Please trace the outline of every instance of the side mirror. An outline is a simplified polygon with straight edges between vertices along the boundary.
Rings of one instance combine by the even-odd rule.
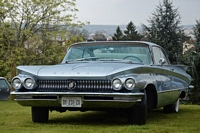
[[[164,58],[160,58],[159,62],[161,66],[166,63],[165,59]]]
[[[189,85],[188,89],[189,88],[190,89],[194,89],[194,86],[193,85]]]

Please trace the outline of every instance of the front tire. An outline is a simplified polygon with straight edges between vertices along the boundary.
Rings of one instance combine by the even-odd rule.
[[[32,119],[33,122],[43,123],[48,121],[49,117],[49,108],[45,107],[31,107]]]
[[[146,94],[144,91],[144,97],[143,95],[142,101],[139,102],[134,105],[133,108],[129,109],[128,114],[128,123],[131,124],[144,125],[146,124],[147,108],[147,101]]]
[[[178,100],[173,104],[168,105],[163,107],[165,113],[178,113],[179,109],[179,97]]]

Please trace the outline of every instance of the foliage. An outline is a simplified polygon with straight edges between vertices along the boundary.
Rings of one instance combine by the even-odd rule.
[[[60,63],[65,53],[66,48],[70,45],[66,40],[69,40],[68,42],[82,41],[83,35],[81,34],[78,35],[77,39],[75,39],[75,34],[69,33],[73,30],[69,30],[77,27],[81,27],[84,23],[77,21],[76,14],[75,14],[78,10],[75,4],[75,0],[59,0],[55,1],[47,0],[28,0],[22,1],[11,0],[7,1],[0,1],[0,31],[1,29],[0,38],[0,45],[1,49],[0,56],[0,67],[1,69],[0,76],[7,77],[9,81],[14,76],[16,75],[16,66],[21,65],[31,65],[40,64],[47,65]],[[71,39],[74,41],[70,41]]]
[[[193,27],[194,31],[195,39],[196,37],[196,42],[194,42],[194,45],[195,49],[193,50],[189,50],[185,53],[184,58],[184,63],[189,66],[189,72],[190,74],[193,78],[192,84],[194,85],[194,89],[191,89],[189,92],[189,97],[190,101],[194,104],[196,103],[200,104],[200,84],[199,80],[200,76],[200,20],[198,21],[197,19],[196,23],[198,23]]]
[[[156,43],[160,45],[166,50],[169,57],[169,59],[171,62],[172,63],[180,63],[182,55],[182,50],[183,52],[182,46],[183,42],[182,37],[183,39],[183,31],[181,27],[179,27],[180,22],[180,18],[181,18],[178,12],[178,9],[174,9],[171,1],[169,0],[163,0],[163,3],[160,3],[157,7],[155,12],[153,14],[152,12],[152,17],[148,20],[149,24],[149,26],[143,25],[144,32],[149,41]]]
[[[136,31],[136,28],[132,21],[129,23],[128,24],[125,31],[124,32],[125,36],[124,34],[124,39],[128,41],[132,41],[130,40],[134,41],[132,40],[137,41],[138,41],[142,38],[140,34]]]
[[[199,53],[200,49],[200,19],[199,21],[197,20],[196,19],[196,24],[194,28],[192,29],[194,29],[194,33],[196,40],[196,48],[198,51]]]
[[[68,38],[69,40],[75,37],[79,37],[77,38],[82,37],[83,40],[84,38],[85,42],[89,36],[89,32],[87,30],[83,29],[82,30],[78,27],[70,27],[66,30],[68,30]]]
[[[1,23],[0,28],[1,32],[0,33],[0,50],[1,48],[0,55],[0,66],[1,70],[0,72],[0,76],[4,77],[5,75],[5,77],[9,74],[11,74],[10,71],[11,68],[14,67],[12,62],[16,60],[14,59],[19,57],[13,56],[13,53],[17,53],[18,49],[13,47],[13,45],[12,47],[13,41],[10,41],[13,39],[14,33],[12,28],[10,31],[10,25],[7,23]],[[16,61],[14,64],[17,63]]]
[[[128,41],[137,41],[141,40],[142,36],[137,32],[136,27],[133,23],[132,21],[126,26],[126,30],[124,30],[124,35],[119,26],[117,27],[116,32],[112,38],[114,41],[123,41],[121,40]]]
[[[53,38],[51,37],[54,36],[63,37],[62,35],[56,31],[60,30],[61,33],[63,33],[63,31],[68,32],[63,28],[62,30],[61,26],[64,25],[69,25],[69,23],[72,23],[73,15],[65,14],[63,12],[69,11],[76,11],[74,0],[65,0],[53,1],[31,0],[21,1],[11,0],[9,1],[12,6],[12,10],[7,12],[7,18],[11,23],[16,32],[15,34],[16,38],[14,39],[16,42],[18,47],[19,46],[25,46],[24,42],[35,35],[36,33],[40,33],[41,32],[46,35],[45,37]],[[60,14],[63,13],[61,17]]]
[[[111,38],[115,41],[125,40],[123,39],[124,37],[123,32],[121,30],[119,26],[118,26],[116,30],[116,33],[113,34],[115,35]]]
[[[80,35],[81,36],[71,36],[67,41],[66,39],[65,45],[66,43],[66,47],[68,47],[72,44],[77,42],[81,42],[84,41],[84,37]]]
[[[100,31],[96,31],[94,35],[93,36],[93,40],[98,41],[106,41],[107,40],[107,36],[106,38],[105,34]]]

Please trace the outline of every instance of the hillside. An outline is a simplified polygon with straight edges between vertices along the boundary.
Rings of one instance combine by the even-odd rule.
[[[99,31],[107,34],[111,36],[115,33],[118,25],[86,25],[81,29],[84,29],[88,31],[89,31],[90,35],[92,33],[96,33],[94,32]],[[194,25],[182,25],[182,26],[185,31],[190,30],[191,30]],[[126,29],[126,25],[119,25],[122,31],[124,31]],[[142,27],[140,26],[136,26],[137,29],[140,34],[142,31]]]

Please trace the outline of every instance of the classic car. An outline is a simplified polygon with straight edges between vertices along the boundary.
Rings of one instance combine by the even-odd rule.
[[[10,95],[10,90],[11,86],[9,82],[8,82],[6,78],[2,77],[0,77],[0,100],[8,100]]]
[[[122,111],[127,114],[128,122],[130,124],[144,125],[146,122],[147,110],[163,107],[165,112],[171,113],[179,111],[179,99],[185,97],[191,81],[191,77],[186,72],[188,66],[178,65],[171,65],[163,48],[156,44],[150,42],[138,41],[98,41],[96,42],[82,42],[71,45],[68,49],[66,55],[61,63],[56,65],[48,66],[43,65],[39,66],[18,66],[17,69],[19,74],[12,79],[12,85],[16,90],[10,93],[14,96],[16,101],[23,106],[30,106],[32,111],[32,122],[47,122],[49,118],[49,111],[53,111],[64,112],[68,110],[73,111],[77,110],[82,111],[94,110],[99,111]]]

